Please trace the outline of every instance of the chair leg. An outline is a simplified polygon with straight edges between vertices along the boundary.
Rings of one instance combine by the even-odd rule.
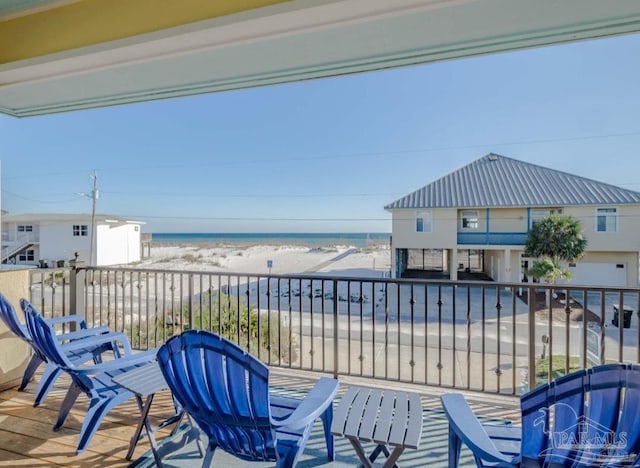
[[[450,428],[449,429],[448,457],[448,468],[457,468],[459,463],[459,459],[461,448],[462,443],[455,431]]]
[[[33,354],[24,374],[20,385],[18,390],[22,392],[32,378],[39,365],[44,361],[35,354]]]
[[[294,447],[282,456],[278,457],[276,463],[276,468],[291,468],[295,467],[297,458],[302,450],[296,450]]]
[[[39,383],[34,403],[34,407],[39,406],[45,399],[48,393],[62,371],[59,367],[51,364],[47,364]]]
[[[217,447],[216,445],[209,444],[205,453],[204,460],[203,458],[202,468],[207,468],[211,467],[214,453]]]
[[[95,398],[91,401],[81,428],[79,441],[76,454],[79,454],[85,451],[95,433],[99,427],[104,417],[111,409],[129,398],[120,398],[116,397],[106,400],[102,400]]]
[[[52,429],[55,431],[59,430],[62,425],[66,419],[78,396],[81,392],[80,388],[76,384],[72,383],[69,388],[60,408],[57,422],[56,422]]]
[[[109,401],[105,402],[101,400],[93,399],[85,416],[80,432],[80,436],[76,454],[80,454],[85,450],[100,424],[104,416],[110,408]]]
[[[331,428],[333,417],[333,406],[330,404],[321,416],[322,421],[323,425],[326,444],[327,448],[328,458],[329,461],[335,461],[334,444],[334,439],[331,433]]]

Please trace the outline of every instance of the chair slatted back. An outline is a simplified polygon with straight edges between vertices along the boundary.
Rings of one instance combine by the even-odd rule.
[[[51,325],[47,324],[43,317],[28,303],[24,309],[28,332],[32,338],[34,347],[40,351],[47,359],[50,362],[62,368],[67,369],[72,368],[73,366],[66,354],[60,348],[59,342]]]
[[[20,323],[17,317],[15,309],[11,303],[0,293],[0,317],[10,330],[18,337],[29,344],[33,350],[35,355],[43,362],[47,362],[46,356],[38,347],[34,342],[27,326]]]
[[[17,317],[15,309],[11,303],[7,300],[5,296],[0,293],[0,318],[7,326],[11,332],[21,339],[29,343],[32,342],[31,338],[25,325],[21,324]]]
[[[158,351],[157,358],[168,385],[176,399],[201,427],[207,427],[206,431],[219,447],[243,459],[257,461],[276,461],[275,435],[272,428],[269,403],[268,368],[262,363],[232,342],[206,331],[190,330],[168,340]]]
[[[630,364],[608,364],[576,372],[539,387],[525,395],[521,399],[523,430],[522,452],[523,462],[534,461],[542,465],[575,463],[585,466],[607,463],[619,463],[628,464],[636,462],[640,446],[640,425],[636,423],[640,408],[640,365]]]
[[[77,372],[76,366],[71,362],[66,353],[62,350],[59,342],[52,327],[31,304],[25,301],[23,307],[29,332],[33,340],[33,344],[34,348],[44,355],[47,361],[54,364],[69,374],[75,384],[84,392],[90,395],[94,389],[94,385],[90,378]]]

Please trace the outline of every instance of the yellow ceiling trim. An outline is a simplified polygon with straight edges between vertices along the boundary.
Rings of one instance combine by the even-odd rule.
[[[292,0],[84,0],[0,22],[0,60],[2,64],[110,41],[156,31],[198,21],[230,15],[276,4],[288,2]]]

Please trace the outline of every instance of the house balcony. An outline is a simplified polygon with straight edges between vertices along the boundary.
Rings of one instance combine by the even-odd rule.
[[[528,235],[526,232],[457,232],[457,245],[513,245],[524,246]]]
[[[131,460],[126,459],[127,450],[140,414],[135,398],[115,407],[105,419],[85,453],[75,455],[79,431],[86,412],[87,398],[81,395],[62,428],[56,432],[51,429],[70,382],[67,376],[61,377],[43,404],[34,409],[33,404],[40,375],[21,392],[11,389],[0,393],[0,466],[66,466],[79,468],[108,467],[124,468],[135,465],[140,468],[155,467],[146,436],[138,442]],[[390,382],[383,387],[420,393],[424,414],[420,446],[417,450],[407,449],[400,458],[398,463],[402,468],[447,467],[448,426],[441,409],[439,397],[442,392],[438,389],[421,386],[411,386]],[[356,467],[359,461],[353,448],[346,438],[335,437],[335,462],[327,461],[322,425],[317,421],[297,468],[325,467],[330,468]],[[519,422],[519,401],[515,398],[499,398],[478,394],[466,393],[466,397],[474,409],[490,420]],[[161,447],[168,447],[163,458],[164,466],[173,467],[200,466],[202,462],[193,442],[185,447],[180,445],[181,437],[168,437],[173,425],[159,431],[155,436]],[[283,370],[272,366],[270,373],[270,384],[292,393],[309,391],[318,377],[302,371]],[[152,425],[156,426],[173,412],[174,408],[169,391],[156,394],[149,414]],[[234,468],[246,467],[250,465],[219,450],[215,453],[213,465]],[[341,384],[336,403],[350,385],[367,386],[382,386],[380,382],[367,379],[352,379],[340,377]],[[475,466],[469,450],[464,449],[461,455],[461,466]],[[368,454],[374,447],[372,443],[363,443]],[[260,463],[255,466],[274,466],[267,463]]]
[[[484,417],[519,422],[518,396],[539,384],[569,372],[603,362],[639,362],[640,344],[637,310],[640,303],[640,288],[555,287],[555,300],[548,307],[544,292],[552,287],[540,284],[339,277],[304,275],[266,275],[97,267],[93,268],[30,270],[29,299],[46,317],[82,312],[90,325],[104,325],[128,335],[134,347],[141,350],[159,347],[169,336],[188,328],[210,329],[238,343],[271,367],[272,384],[296,391],[309,388],[320,375],[331,375],[341,380],[341,395],[349,385],[409,389],[420,393],[425,411],[420,449],[405,452],[400,460],[401,466],[446,466],[447,428],[438,397],[444,392],[464,392]],[[125,453],[139,413],[134,401],[114,409],[85,454],[73,456],[85,405],[79,404],[66,428],[56,433],[50,431],[69,381],[61,380],[60,387],[41,408],[31,408],[36,385],[31,383],[26,393],[9,390],[0,393],[0,440],[12,442],[0,447],[0,458],[18,461],[32,458],[32,464],[112,465],[126,466]],[[336,439],[337,462],[325,462],[320,426],[315,429],[300,467],[358,465],[354,450],[346,440]],[[158,419],[173,409],[168,395],[160,396],[151,411]],[[150,447],[145,439],[140,442],[133,458],[142,457]],[[219,461],[231,467],[245,465],[221,453]],[[617,316],[617,311],[632,310],[628,320]],[[471,467],[473,461],[465,451],[463,461]]]

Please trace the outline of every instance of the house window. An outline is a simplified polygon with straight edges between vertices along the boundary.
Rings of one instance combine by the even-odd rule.
[[[23,252],[19,254],[19,261],[23,262],[26,261],[34,261],[35,257],[35,253],[34,250],[30,249]]]
[[[596,213],[596,232],[617,232],[617,208],[597,208]]]
[[[73,225],[73,236],[87,236],[88,234],[88,225]]]
[[[427,211],[422,211],[420,212],[416,212],[416,232],[431,232],[432,228],[432,216],[431,212]]]
[[[33,226],[31,225],[18,225],[17,227],[17,231],[20,232],[33,232]]]
[[[139,226],[135,225],[137,226],[134,226],[134,231],[137,232],[139,231]]]
[[[532,209],[530,213],[530,217],[531,225],[536,221],[541,219],[546,218],[552,215],[562,215],[563,211],[562,208],[558,208],[554,209]]]
[[[462,229],[469,229],[471,230],[478,229],[478,211],[472,210],[466,210],[462,212]]]

